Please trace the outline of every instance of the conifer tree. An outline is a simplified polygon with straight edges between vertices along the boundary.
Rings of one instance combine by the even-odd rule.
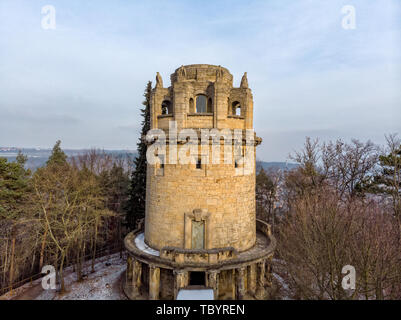
[[[67,158],[67,156],[61,148],[60,145],[61,145],[61,141],[59,139],[54,146],[52,150],[52,153],[48,160],[47,159],[46,165],[56,164],[57,165],[62,165],[66,164]]]
[[[138,220],[144,217],[145,213],[146,191],[146,176],[147,162],[146,155],[147,147],[143,139],[150,129],[150,99],[152,87],[152,83],[150,80],[147,84],[144,94],[145,99],[142,103],[144,107],[141,112],[143,118],[142,123],[142,128],[137,147],[138,156],[134,160],[135,169],[133,171],[131,177],[131,183],[127,208],[126,223],[129,229],[134,229]]]
[[[23,167],[28,159],[20,152],[19,152],[15,162],[8,162],[6,158],[0,157],[0,220],[3,215],[16,218],[23,211],[23,205],[26,199],[29,188],[29,180],[31,172]]]

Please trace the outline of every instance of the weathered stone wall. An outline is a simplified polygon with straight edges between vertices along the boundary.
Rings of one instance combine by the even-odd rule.
[[[213,128],[213,115],[200,115],[190,114],[192,115],[187,115],[187,127],[192,128]]]
[[[221,153],[221,164],[202,164],[201,169],[197,169],[195,164],[182,165],[178,164],[164,164],[164,170],[148,164],[147,177],[147,192],[145,230],[145,238],[148,245],[159,250],[167,246],[185,248],[185,237],[190,237],[185,232],[185,214],[191,213],[197,209],[203,209],[209,213],[206,229],[207,244],[205,249],[232,247],[239,251],[243,251],[253,246],[256,238],[255,195],[255,178],[254,171],[247,175],[241,174],[241,169],[235,167],[234,161],[230,164],[223,164],[223,153]]]
[[[174,275],[173,270],[167,269],[161,269],[160,272],[160,297],[161,299],[172,300],[174,299]]]

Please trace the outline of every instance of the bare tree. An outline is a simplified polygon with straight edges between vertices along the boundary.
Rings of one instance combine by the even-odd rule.
[[[256,177],[256,213],[259,218],[268,222],[272,225],[272,229],[274,232],[276,220],[276,208],[278,201],[278,195],[282,174],[281,170],[270,169],[266,172],[262,167]]]
[[[317,192],[295,200],[284,222],[280,227],[278,255],[282,259],[291,291],[290,294],[293,298],[304,299],[381,299],[398,298],[400,293],[401,247],[399,230],[393,222],[394,218],[380,203],[357,198],[351,198],[345,202],[333,191],[330,185]],[[350,292],[343,289],[341,285],[342,275],[341,270],[346,265],[355,266],[357,274],[356,289]]]

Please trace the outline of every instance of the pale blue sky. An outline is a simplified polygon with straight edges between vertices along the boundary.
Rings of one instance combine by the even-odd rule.
[[[290,152],[302,146],[305,135],[324,139],[349,138],[369,139],[383,144],[385,133],[401,132],[401,0],[311,0],[217,1],[82,1],[0,0],[0,146],[36,147],[51,147],[57,139],[61,139],[65,148],[81,148],[96,147],[112,149],[135,149],[141,120],[139,110],[146,81],[153,80],[157,71],[161,73],[165,85],[169,85],[169,76],[180,65],[199,63],[221,65],[228,68],[234,76],[234,84],[238,86],[243,72],[247,71],[249,83],[254,95],[254,122],[256,133],[265,140],[258,150],[258,157],[268,161],[284,161]],[[41,7],[50,4],[56,8],[56,30],[42,30],[41,25]],[[356,10],[356,30],[343,30],[341,7],[352,4]]]

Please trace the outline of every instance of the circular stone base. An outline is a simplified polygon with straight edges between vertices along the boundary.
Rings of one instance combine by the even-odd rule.
[[[126,236],[125,241],[128,256],[127,263],[127,270],[124,288],[126,295],[131,299],[175,299],[180,289],[195,286],[213,289],[215,299],[246,299],[257,298],[265,289],[266,283],[265,278],[271,271],[271,261],[276,244],[276,240],[270,233],[268,225],[257,232],[256,244],[247,251],[239,252],[232,248],[226,248],[206,250],[190,250],[167,247],[159,251],[146,245],[142,230],[134,231]]]

